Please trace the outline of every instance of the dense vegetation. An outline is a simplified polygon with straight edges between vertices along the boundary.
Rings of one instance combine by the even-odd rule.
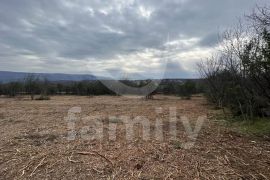
[[[270,7],[257,7],[251,15],[245,17],[244,21],[240,23],[237,27],[224,33],[224,38],[220,44],[219,52],[207,60],[203,60],[199,65],[199,69],[202,76],[205,80],[205,84],[207,85],[206,94],[209,100],[215,103],[219,108],[229,107],[234,115],[240,115],[245,119],[255,119],[256,116],[270,116]]]
[[[45,79],[40,79],[30,73],[24,80],[25,81],[12,82],[4,84],[0,84],[0,95],[6,95],[10,97],[14,97],[18,95],[30,95],[31,99],[35,99],[39,100],[48,99],[50,95],[104,95],[116,95],[116,94],[99,81],[95,80],[90,81],[70,82],[50,82]],[[162,80],[160,84],[156,88],[153,94],[160,93],[158,94],[177,95],[189,99],[191,96],[193,94],[202,92],[202,88],[201,81],[189,80],[184,81],[166,80]],[[130,87],[142,87],[146,85],[151,81],[149,80],[139,80],[135,81],[127,80],[120,81]],[[33,98],[36,94],[41,95],[37,98]]]
[[[32,100],[34,99],[34,95],[40,94],[41,95],[54,95],[58,94],[75,95],[96,95],[115,94],[112,92],[101,83],[98,81],[92,81],[70,82],[50,82],[46,80],[40,80],[32,75],[30,75],[26,77],[24,82],[12,82],[4,84],[0,84],[0,94],[5,95],[9,95],[7,96],[13,97],[17,95],[21,95],[26,94],[30,95]]]

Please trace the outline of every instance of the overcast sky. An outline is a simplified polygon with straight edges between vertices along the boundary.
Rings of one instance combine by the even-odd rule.
[[[256,4],[266,4],[268,0],[137,0],[72,0],[68,1],[60,0],[0,0],[0,70],[27,72],[38,72],[92,74],[102,76],[127,77],[174,78],[190,78],[198,76],[195,64],[202,59],[209,56],[214,50],[217,45],[218,34],[236,23],[238,18],[244,14],[248,14]]]

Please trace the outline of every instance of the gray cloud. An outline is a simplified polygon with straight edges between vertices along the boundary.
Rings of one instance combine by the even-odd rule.
[[[214,33],[210,33],[203,37],[202,38],[200,42],[199,41],[199,45],[204,46],[211,46],[209,47],[214,46],[219,42],[219,36],[218,32],[212,32]]]
[[[170,55],[171,60],[179,64],[179,72],[184,70],[180,68],[185,66],[186,59],[176,59],[178,53],[191,52],[196,48],[211,48],[216,45],[218,32],[223,30],[233,25],[242,14],[248,13],[255,4],[267,3],[267,0],[229,0],[225,1],[209,0],[200,1],[190,0],[165,0],[161,1],[151,0],[114,0],[110,1],[88,0],[66,1],[62,0],[42,1],[30,0],[5,0],[0,2],[0,63],[5,65],[0,66],[1,70],[30,71],[77,73],[86,72],[101,73],[107,69],[117,69],[124,72],[123,67],[129,70],[133,60],[134,69],[138,63],[137,71],[146,76],[154,73],[139,65],[146,63],[154,56],[157,60],[156,64],[163,62],[165,53]],[[188,71],[179,74],[176,69],[168,68],[166,72],[173,77],[180,76],[191,77],[193,72]],[[180,42],[171,46],[162,53],[168,40],[174,42]],[[97,66],[87,66],[88,62]],[[142,54],[149,57],[141,58]],[[147,55],[146,50],[152,50]],[[21,62],[30,62],[27,65]],[[194,43],[191,39],[197,39]]]
[[[181,64],[179,62],[175,61],[168,61],[167,63],[166,70],[164,74],[164,78],[173,78],[186,77],[190,77],[192,75],[191,72],[189,72],[183,68]]]

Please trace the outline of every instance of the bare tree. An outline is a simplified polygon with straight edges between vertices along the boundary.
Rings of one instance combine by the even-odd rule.
[[[33,74],[28,74],[30,75],[27,75],[24,81],[25,83],[25,89],[28,94],[30,94],[31,100],[34,100],[34,96],[37,91],[39,78],[37,77]]]
[[[231,107],[237,115],[239,113],[245,116],[251,117],[260,114],[261,110],[270,106],[270,24],[270,9],[266,7],[258,8],[248,17],[247,22],[251,21],[252,26],[250,27],[244,26],[242,22],[239,22],[238,26],[224,33],[222,43],[220,43],[221,49],[217,55],[204,61],[198,65],[201,76],[205,79],[208,86],[208,94],[211,98],[210,99],[220,107],[224,105]]]

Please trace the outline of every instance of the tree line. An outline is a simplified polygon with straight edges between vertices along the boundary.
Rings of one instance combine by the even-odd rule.
[[[32,74],[28,74],[23,81],[19,81],[1,84],[0,85],[0,95],[6,95],[10,97],[14,97],[18,95],[29,95],[33,101],[35,99],[35,95],[40,95],[36,100],[48,100],[50,95],[114,95],[114,93],[105,86],[99,81],[91,81],[69,82],[51,82],[45,79],[42,79]]]
[[[228,107],[234,115],[239,115],[246,119],[252,119],[257,116],[270,116],[270,7],[256,7],[250,16],[245,16],[243,21],[240,22],[236,27],[225,32],[219,46],[218,52],[206,60],[202,60],[198,65],[201,76],[205,79],[206,89],[206,95],[209,100],[221,108]]]
[[[14,97],[18,95],[29,95],[33,101],[34,99],[41,100],[48,100],[50,95],[79,95],[83,96],[100,95],[117,95],[116,93],[107,88],[104,84],[97,80],[86,81],[74,82],[51,82],[45,79],[40,78],[32,74],[28,74],[23,81],[12,82],[3,84],[0,83],[0,95],[5,95],[10,97]],[[180,96],[186,99],[190,99],[191,95],[198,93],[202,93],[203,91],[202,85],[200,81],[189,80],[177,82],[178,81],[162,80],[160,84],[159,83],[152,94],[160,93],[158,94],[175,95]],[[137,81],[129,80],[121,80],[122,83],[130,87],[142,87],[148,84],[152,80],[135,80]],[[122,92],[125,93],[124,89]]]

